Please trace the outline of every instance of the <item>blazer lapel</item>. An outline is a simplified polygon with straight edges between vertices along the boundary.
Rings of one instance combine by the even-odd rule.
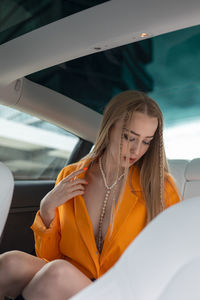
[[[77,226],[82,239],[89,253],[89,254],[93,261],[95,265],[96,269],[98,269],[99,263],[99,253],[97,249],[94,237],[92,224],[83,198],[84,197],[78,196],[74,198],[74,202],[75,216]]]
[[[91,258],[94,264],[98,274],[99,270],[99,253],[97,249],[95,240],[94,236],[92,223],[85,204],[84,198],[81,195],[74,198],[74,209],[76,224],[82,239],[84,242],[86,248],[87,248],[89,255]],[[84,178],[85,174],[85,172],[78,176],[78,178]]]

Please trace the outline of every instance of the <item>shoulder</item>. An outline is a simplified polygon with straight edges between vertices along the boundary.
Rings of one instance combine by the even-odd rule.
[[[87,160],[79,160],[81,161],[68,165],[62,169],[58,175],[56,182],[56,184],[60,182],[63,179],[69,175],[73,172],[78,170],[88,165],[89,161]]]
[[[78,163],[73,163],[75,164],[71,164],[66,166],[62,169],[58,175],[59,178],[62,178],[60,177],[64,178],[70,174],[72,172],[76,170],[77,164]]]

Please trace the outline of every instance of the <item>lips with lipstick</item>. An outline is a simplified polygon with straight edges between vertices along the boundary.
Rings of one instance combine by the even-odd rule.
[[[137,160],[135,158],[131,158],[129,159],[130,163],[133,163]]]
[[[136,158],[131,158],[130,156],[129,161],[129,163],[132,164],[136,161]],[[126,157],[124,157],[125,162],[126,161]]]

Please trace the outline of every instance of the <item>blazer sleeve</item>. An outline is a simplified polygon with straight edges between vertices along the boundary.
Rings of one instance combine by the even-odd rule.
[[[62,258],[62,255],[60,251],[59,245],[61,234],[60,226],[59,213],[58,208],[57,208],[55,213],[55,217],[52,221],[49,227],[47,229],[40,215],[40,211],[38,211],[35,217],[35,219],[31,228],[32,229],[34,233],[35,243],[35,249],[37,256],[47,261],[50,261],[55,259]],[[59,174],[57,178],[56,183],[57,184],[66,176],[65,167]]]
[[[179,202],[182,200],[181,197],[173,178],[169,173],[166,177],[165,182],[165,190],[164,194],[165,196],[165,200],[166,208]]]

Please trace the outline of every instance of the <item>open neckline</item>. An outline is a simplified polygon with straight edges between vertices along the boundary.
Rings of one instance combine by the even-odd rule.
[[[84,195],[78,195],[80,196],[76,196],[81,198],[84,206],[84,210],[85,210],[88,222],[89,227],[91,232],[92,232],[92,239],[95,245],[96,251],[98,252],[99,256],[101,256],[103,252],[104,248],[105,241],[107,240],[107,237],[110,231],[111,224],[109,223],[108,227],[106,231],[105,237],[103,241],[103,245],[102,250],[103,251],[99,252],[96,242],[94,231],[94,230],[91,218],[88,211],[85,200],[83,196]]]
[[[120,209],[119,208],[119,202],[118,200],[114,210],[114,214],[113,227],[112,234],[110,234],[111,228],[111,223],[109,222],[108,228],[107,228],[105,236],[101,253],[99,251],[96,243],[92,221],[87,208],[85,200],[83,195],[79,195],[75,197],[76,207],[79,206],[79,200],[81,205],[82,202],[82,207],[85,212],[84,221],[86,218],[87,220],[87,230],[83,221],[83,220],[77,220],[77,223],[79,223],[79,229],[82,237],[88,249],[88,244],[89,242],[88,238],[87,233],[83,231],[82,227],[84,227],[90,235],[90,239],[92,243],[93,247],[93,250],[96,256],[98,254],[99,260],[105,252],[105,248],[109,247],[110,243],[118,231],[119,229],[119,224],[118,224],[121,220],[120,227],[123,222],[124,222],[126,218],[129,214],[129,210],[125,213],[124,210],[124,201],[126,202],[130,202],[130,208],[134,203],[134,207],[137,201],[133,201],[129,199],[124,199],[124,196],[127,192],[129,195],[130,191],[129,180],[128,178],[125,184],[124,193],[122,201],[120,203],[120,207],[122,204],[123,210],[124,211],[119,213]],[[91,164],[91,160],[84,165],[89,168]],[[79,213],[76,209],[76,215],[77,213],[81,219],[83,215],[79,215],[80,211]],[[79,178],[84,178],[87,172],[86,170],[83,177],[79,176]],[[134,197],[138,199],[137,195],[135,193]]]

